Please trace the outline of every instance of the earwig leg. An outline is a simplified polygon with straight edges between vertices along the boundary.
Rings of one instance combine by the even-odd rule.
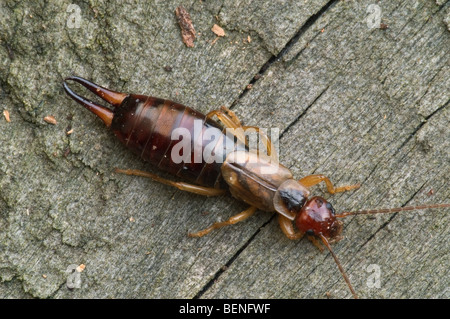
[[[229,109],[225,106],[221,106],[221,110],[229,115],[229,116],[232,120],[238,127],[242,127],[241,121],[239,119],[234,112]]]
[[[115,172],[124,174],[137,176],[146,177],[158,182],[171,186],[175,187],[181,190],[205,196],[217,196],[225,194],[226,191],[222,189],[209,188],[187,183],[181,182],[176,182],[172,181],[162,178],[155,174],[150,173],[145,171],[130,169],[124,170],[115,168]]]
[[[343,192],[359,188],[360,184],[342,186],[340,187],[335,187],[329,179],[329,178],[323,175],[311,175],[303,178],[299,180],[300,183],[306,187],[310,187],[315,185],[321,182],[325,182],[327,189],[329,193],[334,194],[339,192]]]
[[[241,127],[240,122],[236,122],[233,118],[228,115],[228,114],[221,110],[214,110],[206,114],[206,117],[209,119],[213,117],[213,116],[217,116],[222,123],[228,128],[237,128]]]
[[[208,118],[212,118],[213,116],[217,116],[217,117],[223,124],[226,128],[229,128],[234,129],[234,134],[242,143],[246,144],[245,141],[245,137],[242,126],[240,126],[240,122],[238,125],[233,119],[233,118],[228,115],[228,114],[221,110],[215,110],[210,112],[205,116]]]
[[[267,155],[271,156],[271,153],[274,148],[270,140],[267,136],[259,127],[253,126],[242,126],[240,121],[234,112],[230,110],[223,105],[220,110],[216,110],[209,112],[206,116],[207,118],[211,118],[216,115],[222,123],[228,128],[236,129],[240,128],[244,130],[251,128],[256,130],[261,137],[267,151]],[[235,135],[243,142],[245,141],[245,137],[237,134]]]
[[[274,149],[273,145],[271,141],[267,136],[259,127],[253,126],[243,126],[244,131],[248,129],[248,128],[255,129],[258,133],[262,139],[262,141],[265,146],[267,151],[267,155],[271,156],[276,156],[276,154],[274,154],[272,155],[272,150]],[[278,160],[278,158],[275,159]]]
[[[314,236],[307,236],[308,240],[310,240],[313,245],[321,251],[319,252],[323,252],[324,250],[324,248],[319,240]]]
[[[282,231],[288,238],[292,240],[296,240],[302,238],[304,234],[303,232],[297,232],[294,228],[291,220],[280,214],[278,216],[278,220],[280,227]]]
[[[215,229],[223,227],[228,225],[232,225],[237,223],[243,221],[253,215],[257,209],[256,207],[252,206],[250,207],[244,211],[238,214],[233,216],[226,221],[222,222],[217,222],[205,229],[194,233],[189,233],[188,236],[191,237],[202,237],[206,235]]]

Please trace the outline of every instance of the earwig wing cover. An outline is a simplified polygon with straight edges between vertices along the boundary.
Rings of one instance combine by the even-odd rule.
[[[285,181],[292,178],[292,174],[288,169],[277,162],[272,161],[270,157],[263,155],[259,155],[251,151],[236,151],[229,154],[222,166],[221,171],[225,182],[229,185],[231,194],[236,198],[243,201],[264,211],[274,211],[273,202],[273,197],[278,187]]]

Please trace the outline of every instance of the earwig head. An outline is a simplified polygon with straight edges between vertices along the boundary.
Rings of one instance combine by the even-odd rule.
[[[331,242],[335,242],[341,239],[342,226],[342,222],[336,219],[335,211],[331,204],[321,197],[314,197],[308,200],[309,190],[297,181],[290,179],[279,186],[274,196],[273,202],[275,210],[280,214],[295,222],[297,229],[306,234],[318,236],[323,235]]]
[[[296,217],[295,220],[296,227],[301,231],[309,235],[313,235],[317,236],[322,235],[326,237],[331,242],[341,240],[342,222],[336,219],[335,211],[331,204],[327,202],[324,198],[316,196],[311,198],[305,203]]]

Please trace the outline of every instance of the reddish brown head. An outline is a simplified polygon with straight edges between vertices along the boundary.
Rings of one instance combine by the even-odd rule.
[[[309,235],[313,235],[317,236],[322,235],[331,241],[337,241],[341,239],[342,226],[342,222],[336,219],[335,211],[331,204],[327,202],[324,198],[316,196],[311,198],[305,203],[296,217],[295,220],[296,227],[301,231]]]

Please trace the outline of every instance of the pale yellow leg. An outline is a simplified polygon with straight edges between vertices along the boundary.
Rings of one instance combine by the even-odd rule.
[[[334,194],[339,192],[343,192],[359,188],[360,184],[342,186],[340,187],[335,187],[329,179],[329,178],[323,175],[311,175],[303,178],[298,181],[303,185],[308,188],[317,184],[321,182],[325,182],[327,189],[329,193]]]
[[[213,188],[209,188],[187,183],[181,182],[176,182],[172,181],[162,178],[155,174],[150,173],[145,171],[130,169],[125,170],[116,168],[114,172],[119,173],[130,175],[145,177],[164,184],[175,187],[181,190],[205,196],[217,196],[225,194],[227,190]]]
[[[320,252],[323,252],[324,251],[324,247],[322,246],[321,241],[320,241],[314,236],[308,236],[310,235],[307,236],[308,240],[310,240],[314,246],[320,250]]]
[[[234,129],[234,134],[242,143],[246,144],[245,141],[245,137],[243,128],[235,122],[235,120],[223,111],[221,110],[215,110],[210,112],[205,116],[208,118],[212,118],[213,116],[217,116],[217,117],[223,124],[226,128],[229,128]]]
[[[267,154],[267,155],[272,156],[272,155],[273,145],[271,141],[267,136],[259,127],[253,126],[243,126],[244,131],[248,129],[248,128],[255,129],[258,133],[262,139],[262,141],[266,148]],[[276,156],[276,154],[273,154],[274,155]],[[275,159],[278,160],[278,158]]]
[[[213,116],[217,116],[221,122],[225,125],[226,128],[231,128],[237,130],[236,135],[240,141],[245,143],[245,136],[239,132],[239,128],[244,131],[250,128],[255,129],[261,137],[264,144],[267,150],[267,154],[270,156],[273,149],[273,146],[270,140],[267,136],[259,127],[253,126],[242,126],[240,121],[234,112],[230,110],[223,105],[220,110],[215,110],[210,112],[205,116],[208,118],[212,118]]]
[[[242,221],[248,218],[254,214],[257,209],[256,207],[252,206],[246,210],[238,214],[233,216],[226,221],[222,222],[217,222],[205,229],[194,233],[189,233],[188,236],[193,237],[200,237],[204,236],[209,233],[215,229],[223,227],[228,225],[232,225]]]
[[[238,127],[242,127],[241,121],[239,119],[236,115],[235,112],[232,111],[225,106],[221,106],[221,108],[220,109],[227,114]]]
[[[292,221],[284,216],[280,214],[278,216],[278,220],[280,227],[282,231],[288,238],[292,240],[296,240],[302,238],[304,234],[303,232],[299,232],[294,229]]]

